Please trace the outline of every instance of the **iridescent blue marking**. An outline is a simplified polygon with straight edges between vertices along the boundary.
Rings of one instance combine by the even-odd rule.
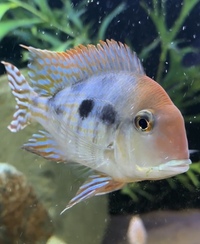
[[[45,63],[49,65],[51,64],[51,60],[49,58],[45,58]]]
[[[50,134],[44,131],[39,131],[38,134],[33,134],[31,139],[29,139],[29,141],[23,145],[23,147],[24,149],[32,151],[36,150],[38,153],[43,152],[44,152],[50,155],[47,155],[46,158],[55,159],[53,160],[60,159],[61,159],[62,153],[58,148],[56,143],[55,141]],[[52,154],[49,154],[50,153]]]
[[[45,63],[43,59],[39,59],[37,60],[40,65],[44,65]]]
[[[46,86],[44,85],[49,85],[51,82],[49,80],[45,79],[40,79],[36,82],[38,82],[38,84],[42,85]]]

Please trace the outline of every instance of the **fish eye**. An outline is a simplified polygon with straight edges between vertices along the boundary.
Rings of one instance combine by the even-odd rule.
[[[138,131],[147,132],[151,131],[153,127],[153,124],[154,120],[152,112],[148,110],[141,110],[141,111],[137,113],[134,120],[135,126],[136,127]]]

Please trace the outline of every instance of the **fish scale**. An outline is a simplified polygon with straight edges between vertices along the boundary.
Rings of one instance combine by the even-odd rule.
[[[105,144],[110,142],[106,142],[102,137],[98,137],[99,131],[101,131],[103,135],[104,134],[110,134],[109,130],[113,128],[109,128],[104,124],[100,121],[99,117],[97,117],[97,111],[101,109],[98,105],[97,99],[95,99],[95,104],[93,109],[87,118],[82,119],[80,116],[78,111],[80,106],[81,102],[87,99],[86,95],[81,95],[81,93],[77,94],[77,90],[69,89],[71,88],[66,88],[65,90],[61,91],[56,95],[60,97],[58,97],[52,101],[51,102],[52,109],[54,109],[58,106],[63,107],[63,110],[64,114],[57,115],[60,116],[64,116],[62,121],[65,121],[66,126],[74,130],[78,134],[85,137],[89,140],[93,142]],[[81,88],[81,91],[79,86],[79,91],[83,94],[85,94]],[[76,144],[78,149],[78,145],[79,141],[77,140]],[[87,87],[84,88],[87,90]]]

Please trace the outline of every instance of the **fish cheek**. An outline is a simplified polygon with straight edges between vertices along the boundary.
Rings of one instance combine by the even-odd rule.
[[[156,129],[155,138],[155,142],[158,153],[161,159],[166,162],[170,160],[187,158],[187,146],[187,141],[184,127],[184,123],[182,117],[179,113],[175,113],[175,114],[171,113],[170,116],[166,114],[163,114],[162,119],[160,117],[158,125]]]
[[[163,161],[163,159],[167,159],[168,155],[168,149],[169,143],[168,145],[169,135],[168,130],[169,130],[167,122],[166,124],[166,119],[164,115],[160,115],[159,113],[156,117],[154,127],[152,131],[153,132],[151,136],[151,143],[150,147],[152,152],[155,152],[155,157],[158,158]]]

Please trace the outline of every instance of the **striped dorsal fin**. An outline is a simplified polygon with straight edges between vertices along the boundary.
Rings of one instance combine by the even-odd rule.
[[[41,95],[48,96],[54,95],[58,91],[66,87],[88,78],[93,75],[113,71],[129,71],[134,73],[143,75],[144,71],[139,59],[138,59],[136,55],[128,46],[113,40],[106,40],[106,42],[102,41],[96,46],[92,45],[86,45],[88,46],[81,45],[65,52],[56,52],[45,50],[36,49],[32,47],[21,46],[29,50],[29,66],[29,77],[34,91]]]

